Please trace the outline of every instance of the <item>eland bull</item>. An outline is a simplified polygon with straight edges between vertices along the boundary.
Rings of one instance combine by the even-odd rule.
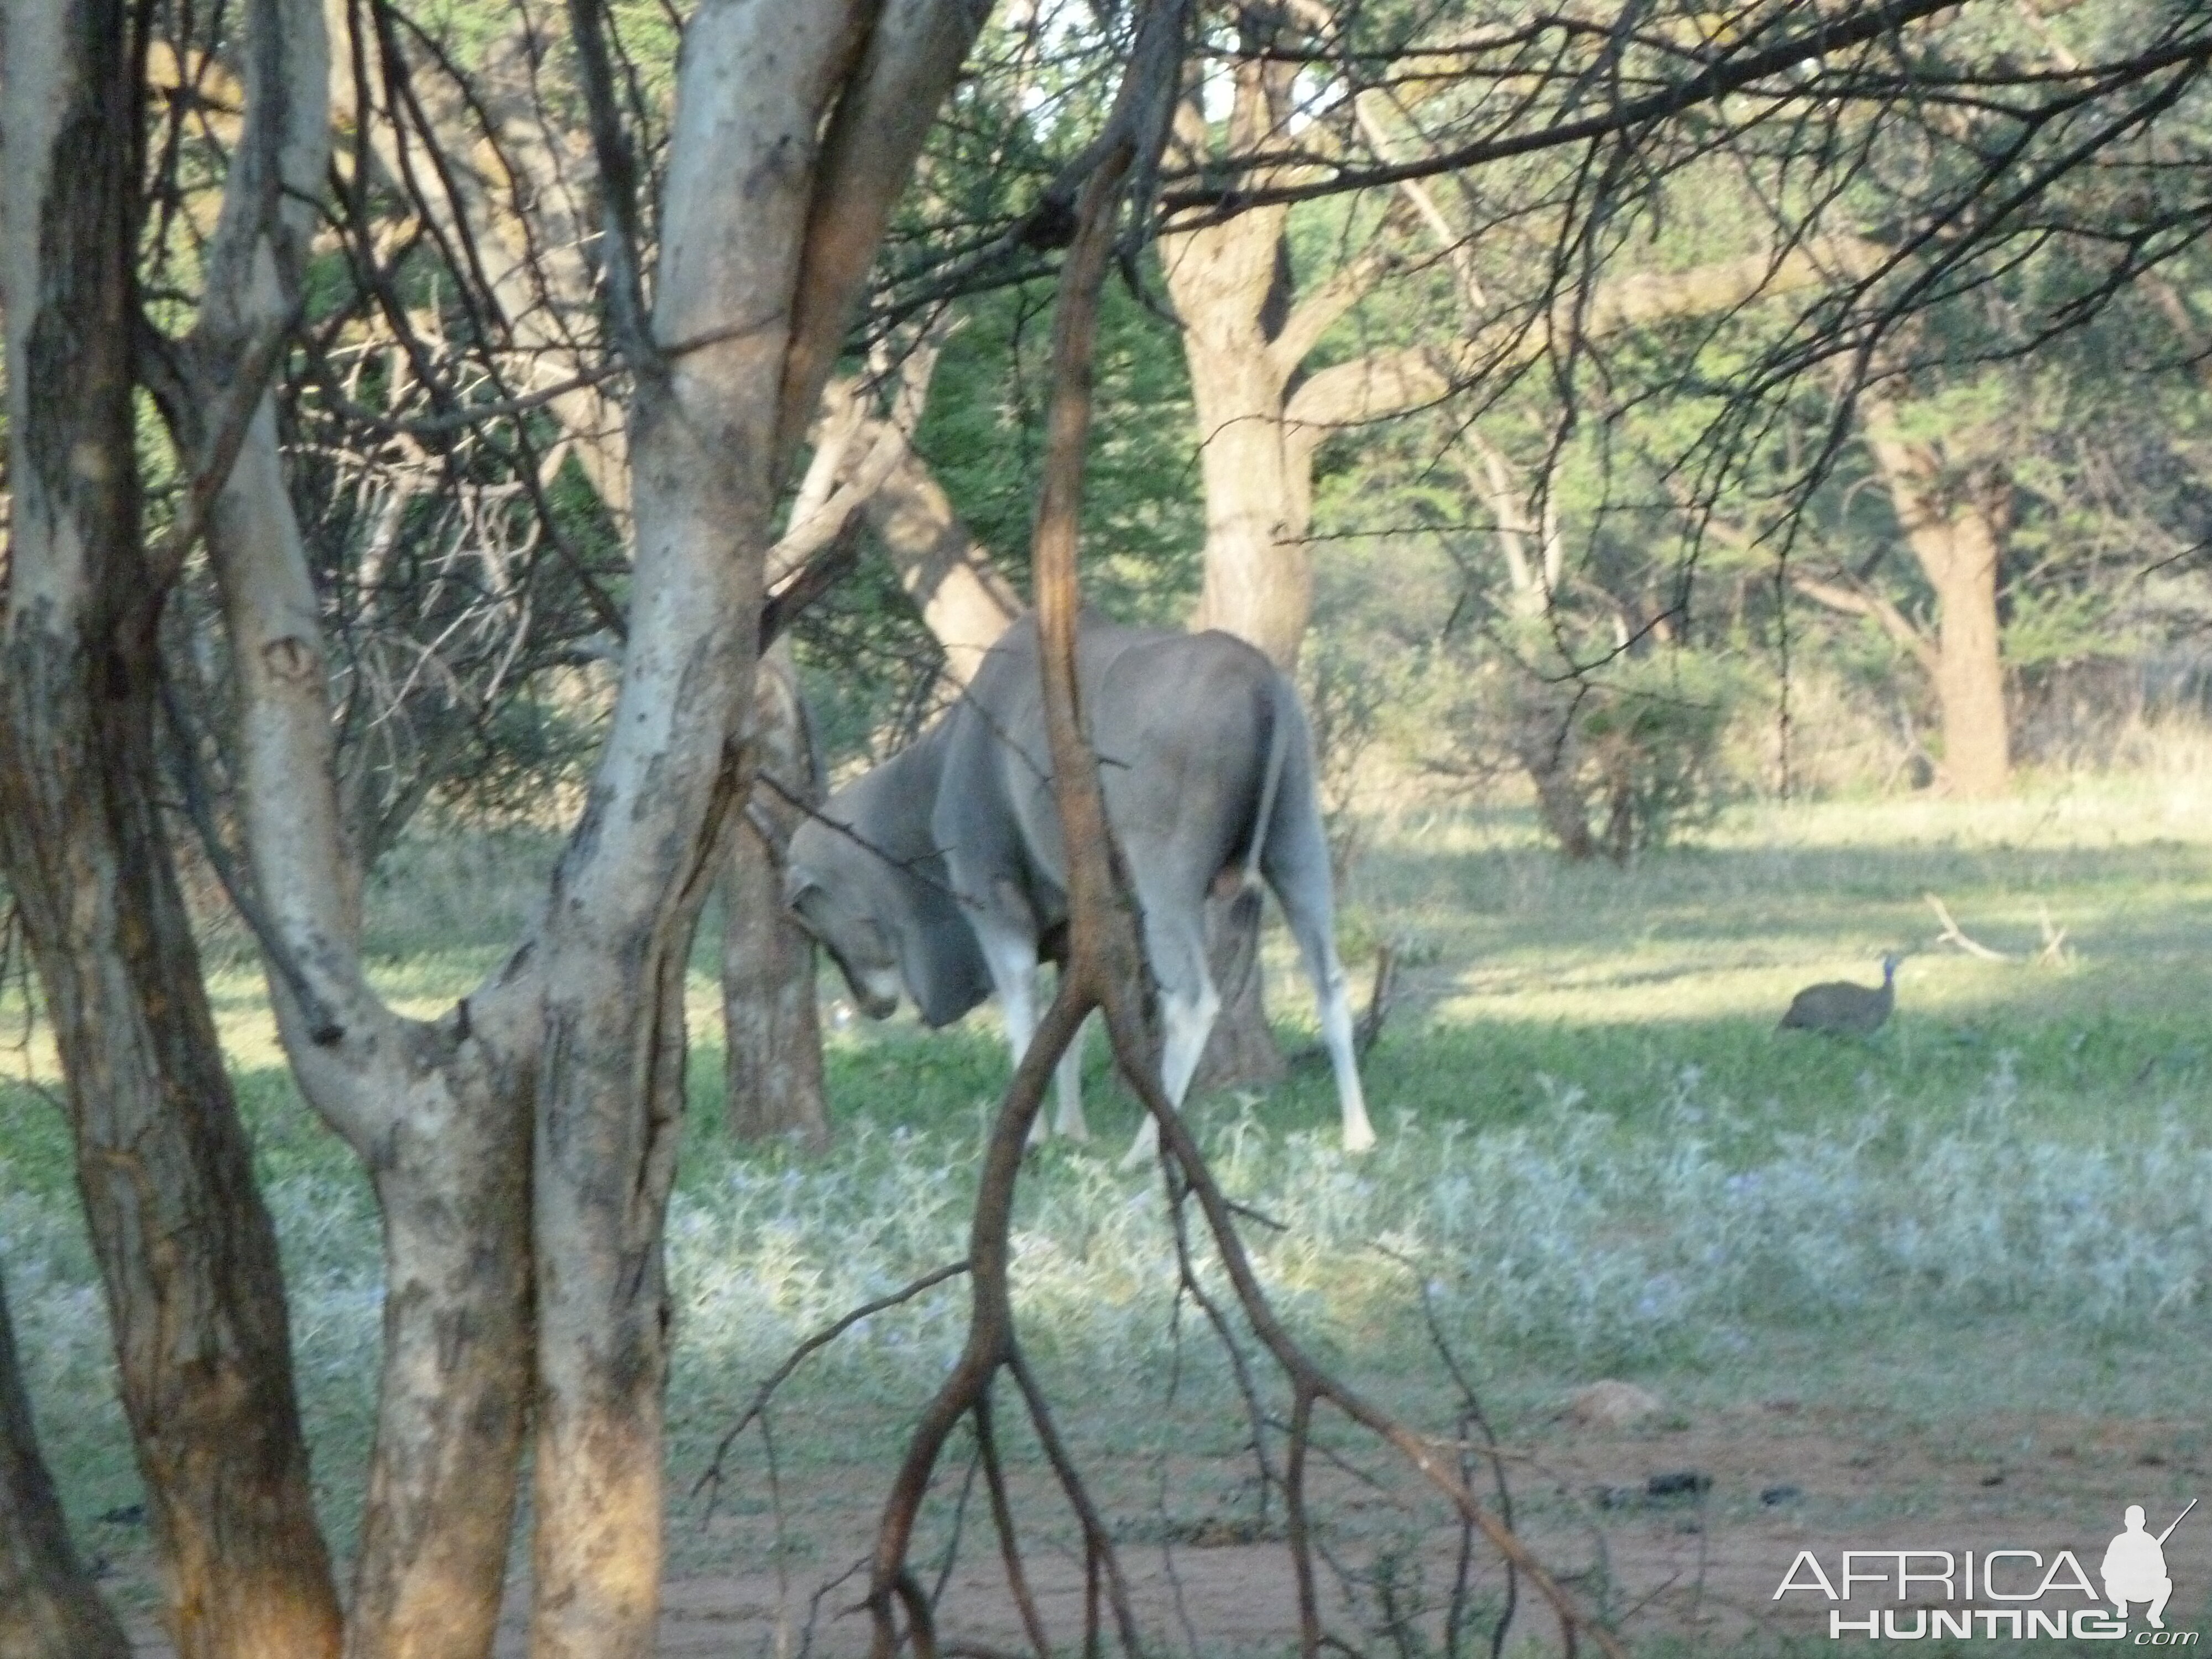
[[[1220,1006],[1205,948],[1204,902],[1218,879],[1250,890],[1263,880],[1277,896],[1316,993],[1322,1037],[1334,1070],[1347,1151],[1374,1145],[1356,1065],[1345,975],[1334,945],[1333,893],[1307,725],[1292,684],[1261,653],[1231,635],[1127,629],[1085,615],[1079,633],[1077,668],[1084,715],[1099,763],[1105,806],[1133,886],[1146,957],[1161,996],[1164,1093],[1180,1106]],[[988,653],[963,699],[912,745],[838,792],[791,840],[786,900],[839,967],[859,1006],[872,1018],[889,1016],[904,992],[930,1027],[950,1024],[995,992],[1018,1064],[1037,1027],[1036,973],[1066,922],[1066,859],[1052,787],[1035,620],[1024,617]],[[1059,1132],[1084,1139],[1078,1053],[1073,1044],[1057,1072]],[[1152,1154],[1158,1128],[1148,1117],[1128,1161]]]

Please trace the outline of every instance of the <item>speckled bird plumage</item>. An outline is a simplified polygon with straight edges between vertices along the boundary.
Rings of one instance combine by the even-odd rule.
[[[1882,957],[1883,980],[1880,988],[1868,987],[1848,981],[1828,981],[1799,990],[1782,1019],[1778,1029],[1809,1030],[1844,1035],[1869,1035],[1881,1028],[1892,1014],[1895,999],[1895,972],[1900,958],[1892,953]]]

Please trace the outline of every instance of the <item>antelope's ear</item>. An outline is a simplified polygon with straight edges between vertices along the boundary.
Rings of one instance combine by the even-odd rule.
[[[787,908],[795,910],[799,909],[808,896],[822,890],[820,884],[802,866],[792,866],[787,869],[784,884],[783,901]]]

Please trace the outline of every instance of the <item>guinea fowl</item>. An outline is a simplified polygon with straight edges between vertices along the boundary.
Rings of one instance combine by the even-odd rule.
[[[1869,1035],[1879,1029],[1888,1018],[1895,1005],[1894,975],[1900,958],[1893,953],[1882,957],[1883,980],[1880,988],[1870,988],[1847,981],[1822,982],[1800,990],[1794,998],[1778,1028],[1815,1030],[1840,1035]]]

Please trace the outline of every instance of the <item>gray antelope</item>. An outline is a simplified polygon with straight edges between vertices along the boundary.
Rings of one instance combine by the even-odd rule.
[[[1356,1066],[1345,975],[1334,945],[1333,893],[1306,720],[1291,684],[1259,652],[1230,635],[1127,629],[1085,615],[1079,628],[1077,667],[1083,715],[1099,763],[1106,809],[1134,889],[1146,958],[1161,996],[1164,1093],[1180,1106],[1220,1006],[1204,945],[1203,904],[1217,881],[1269,887],[1279,902],[1316,994],[1323,1042],[1333,1063],[1347,1151],[1375,1144]],[[1038,1024],[1036,974],[1066,921],[1066,855],[1052,790],[1035,621],[1024,617],[989,652],[962,699],[912,745],[842,789],[791,840],[786,901],[838,966],[858,1006],[872,1018],[890,1016],[904,992],[930,1027],[946,1025],[995,993],[1017,1063]],[[1074,1045],[1056,1072],[1058,1132],[1085,1139]],[[1148,1117],[1127,1162],[1139,1163],[1156,1151],[1158,1127]]]

